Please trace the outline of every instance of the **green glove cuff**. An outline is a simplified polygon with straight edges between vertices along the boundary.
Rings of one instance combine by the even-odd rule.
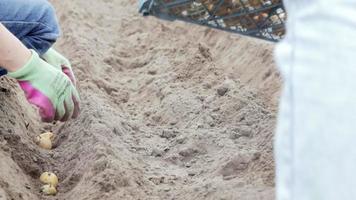
[[[33,50],[31,50],[31,54],[32,54],[28,62],[21,68],[14,72],[8,72],[8,76],[9,76],[18,80],[23,80],[28,78],[27,76],[33,72],[33,68],[39,64],[40,63],[37,63],[39,58],[38,54]]]

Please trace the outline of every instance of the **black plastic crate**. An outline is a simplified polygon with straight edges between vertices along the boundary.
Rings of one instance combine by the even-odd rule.
[[[283,4],[281,0],[140,0],[140,12],[146,15],[151,15],[168,20],[180,20],[207,26],[223,30],[228,31],[272,41],[277,41],[283,38],[285,30],[286,13]]]

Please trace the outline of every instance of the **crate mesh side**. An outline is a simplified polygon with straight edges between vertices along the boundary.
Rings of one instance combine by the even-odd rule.
[[[152,14],[162,18],[173,20],[177,19],[221,29],[242,34],[256,37],[268,40],[277,41],[283,38],[285,34],[285,28],[286,14],[281,0],[153,0]]]

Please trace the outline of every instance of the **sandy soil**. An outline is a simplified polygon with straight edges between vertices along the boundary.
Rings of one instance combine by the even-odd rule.
[[[83,103],[81,116],[76,120],[63,124],[48,125],[40,123],[34,109],[29,106],[14,81],[4,77],[0,79],[0,200],[23,200],[49,199],[68,200],[167,199],[272,200],[274,196],[274,169],[272,143],[276,117],[276,107],[280,84],[279,76],[274,67],[272,52],[274,44],[180,22],[166,22],[150,17],[145,19],[138,14],[135,0],[109,0],[97,1],[77,0],[73,1],[53,1],[62,25],[63,36],[55,47],[70,58],[77,74]],[[39,192],[39,175],[46,170],[54,171],[60,177],[59,194],[55,197],[44,197]],[[57,134],[53,151],[40,150],[32,140],[35,136],[45,130],[51,130]]]

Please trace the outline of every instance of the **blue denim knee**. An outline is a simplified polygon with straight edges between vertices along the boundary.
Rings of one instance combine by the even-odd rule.
[[[10,33],[11,32],[29,48],[37,51],[41,55],[47,51],[56,40],[58,38],[60,30],[54,9],[50,3],[46,0],[0,0],[0,22],[9,29]]]
[[[7,74],[7,71],[4,69],[0,68],[0,77]]]
[[[41,55],[45,53],[53,44],[59,36],[60,30],[53,6],[46,0],[0,0],[0,22],[21,41],[27,47],[36,51]],[[0,75],[3,73],[0,68]]]

